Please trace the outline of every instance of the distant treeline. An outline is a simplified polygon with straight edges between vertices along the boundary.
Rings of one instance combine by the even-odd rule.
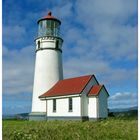
[[[125,117],[138,116],[138,110],[128,110],[130,111],[117,112],[109,112],[108,116],[113,117]]]
[[[110,117],[131,117],[139,115],[138,114],[138,110],[130,110],[126,111],[117,111],[119,112],[116,111],[112,112],[110,111],[108,115]],[[22,113],[20,114],[3,116],[3,120],[28,120],[29,118],[29,113]]]

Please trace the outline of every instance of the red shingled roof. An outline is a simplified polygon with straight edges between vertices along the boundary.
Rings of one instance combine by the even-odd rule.
[[[103,86],[104,85],[96,85],[92,86],[92,87],[89,93],[88,92],[88,96],[98,95],[100,91]]]
[[[49,11],[47,16],[44,17],[38,20],[38,23],[43,20],[53,20],[58,21],[61,25],[61,21],[53,16],[52,15],[51,11]]]
[[[61,80],[56,83],[52,88],[45,93],[40,96],[39,97],[39,98],[48,97],[57,96],[61,96],[75,94],[80,94],[83,90],[92,77],[92,75],[87,75],[89,76],[85,76],[73,78]]]

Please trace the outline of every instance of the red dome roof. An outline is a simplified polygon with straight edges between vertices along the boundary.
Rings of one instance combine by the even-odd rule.
[[[51,11],[49,11],[47,16],[43,17],[44,18],[39,19],[37,23],[38,23],[43,20],[54,20],[60,23],[61,25],[61,21],[53,16],[52,15]]]

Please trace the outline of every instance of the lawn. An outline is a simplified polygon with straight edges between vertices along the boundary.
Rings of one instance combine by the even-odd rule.
[[[137,140],[138,134],[138,128],[137,126],[138,122],[136,117],[127,118],[117,118],[113,117],[115,118],[109,118],[104,120],[96,121],[87,121],[83,122],[79,121],[38,121],[40,122],[34,121],[13,120],[3,120],[3,126],[2,130],[3,140]]]

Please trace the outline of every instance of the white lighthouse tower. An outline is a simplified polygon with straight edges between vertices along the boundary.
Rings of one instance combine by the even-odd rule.
[[[45,117],[46,107],[46,103],[45,101],[41,101],[38,97],[42,94],[49,90],[51,87],[55,85],[57,81],[63,79],[62,57],[62,45],[63,41],[61,37],[60,36],[60,29],[61,21],[56,18],[52,16],[51,12],[48,12],[48,15],[38,20],[38,36],[35,41],[36,43],[36,59],[35,64],[34,83],[33,89],[32,104],[32,110],[29,116],[29,119],[32,120],[44,119]]]

